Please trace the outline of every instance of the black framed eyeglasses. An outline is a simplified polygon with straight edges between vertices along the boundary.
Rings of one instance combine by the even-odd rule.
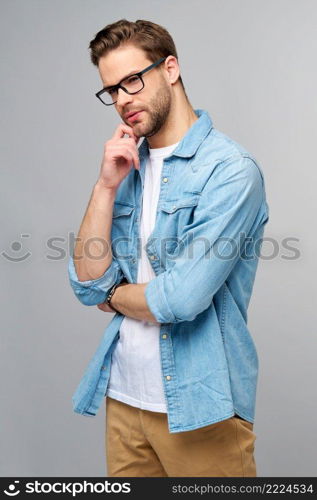
[[[141,71],[124,78],[117,84],[112,86],[106,87],[99,91],[95,95],[100,101],[107,106],[115,104],[117,102],[118,94],[118,89],[120,88],[124,91],[129,94],[135,94],[141,91],[144,87],[144,83],[142,75],[163,62],[168,57],[166,56],[153,63]]]

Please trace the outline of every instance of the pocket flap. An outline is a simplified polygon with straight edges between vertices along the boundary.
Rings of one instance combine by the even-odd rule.
[[[199,200],[199,195],[195,195],[193,196],[184,198],[176,200],[164,201],[161,206],[161,210],[168,213],[173,213],[182,208],[191,207],[195,206],[198,204]]]
[[[119,201],[115,201],[114,203],[113,212],[113,218],[119,217],[122,216],[126,216],[131,214],[135,207],[131,204]]]

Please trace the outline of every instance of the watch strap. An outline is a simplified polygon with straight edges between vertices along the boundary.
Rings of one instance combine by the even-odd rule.
[[[110,292],[106,300],[105,299],[105,303],[109,306],[115,311],[117,312],[113,307],[110,302],[111,302],[111,299],[117,287],[118,287],[128,282],[127,281],[126,278],[119,283],[114,284],[110,291]]]

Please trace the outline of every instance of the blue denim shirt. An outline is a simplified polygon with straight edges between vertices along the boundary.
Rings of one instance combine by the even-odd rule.
[[[195,109],[198,119],[193,123],[176,148],[163,162],[159,200],[157,207],[155,227],[146,244],[146,252],[156,276],[145,288],[145,296],[149,308],[160,325],[160,352],[163,382],[167,405],[169,433],[173,433],[196,429],[231,417],[236,413],[249,422],[254,422],[258,366],[258,358],[255,345],[247,325],[247,311],[256,272],[264,228],[269,216],[262,171],[256,161],[243,147],[213,127],[209,113],[201,109]],[[79,281],[74,266],[73,255],[69,260],[68,272],[72,289],[82,304],[92,306],[102,303],[107,297],[112,286],[125,278],[131,283],[137,283],[137,266],[140,255],[139,228],[146,159],[148,155],[148,143],[145,137],[139,148],[140,172],[133,168],[119,186],[114,204],[111,234],[113,258],[112,263],[102,276],[95,280]],[[72,398],[74,411],[85,416],[95,416],[106,394],[111,366],[111,356],[119,337],[119,329],[124,316],[117,312],[107,327],[93,357],[89,363]]]

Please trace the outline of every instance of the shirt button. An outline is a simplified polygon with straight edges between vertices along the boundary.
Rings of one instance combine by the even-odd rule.
[[[166,378],[166,380],[171,380],[171,376],[169,375],[167,375]]]
[[[166,177],[164,177],[163,180],[164,183],[168,182],[168,178]]]
[[[155,255],[151,255],[150,258],[151,260],[155,260],[156,256],[155,258]]]
[[[167,337],[167,334],[163,334],[162,337],[164,339],[168,338]]]

